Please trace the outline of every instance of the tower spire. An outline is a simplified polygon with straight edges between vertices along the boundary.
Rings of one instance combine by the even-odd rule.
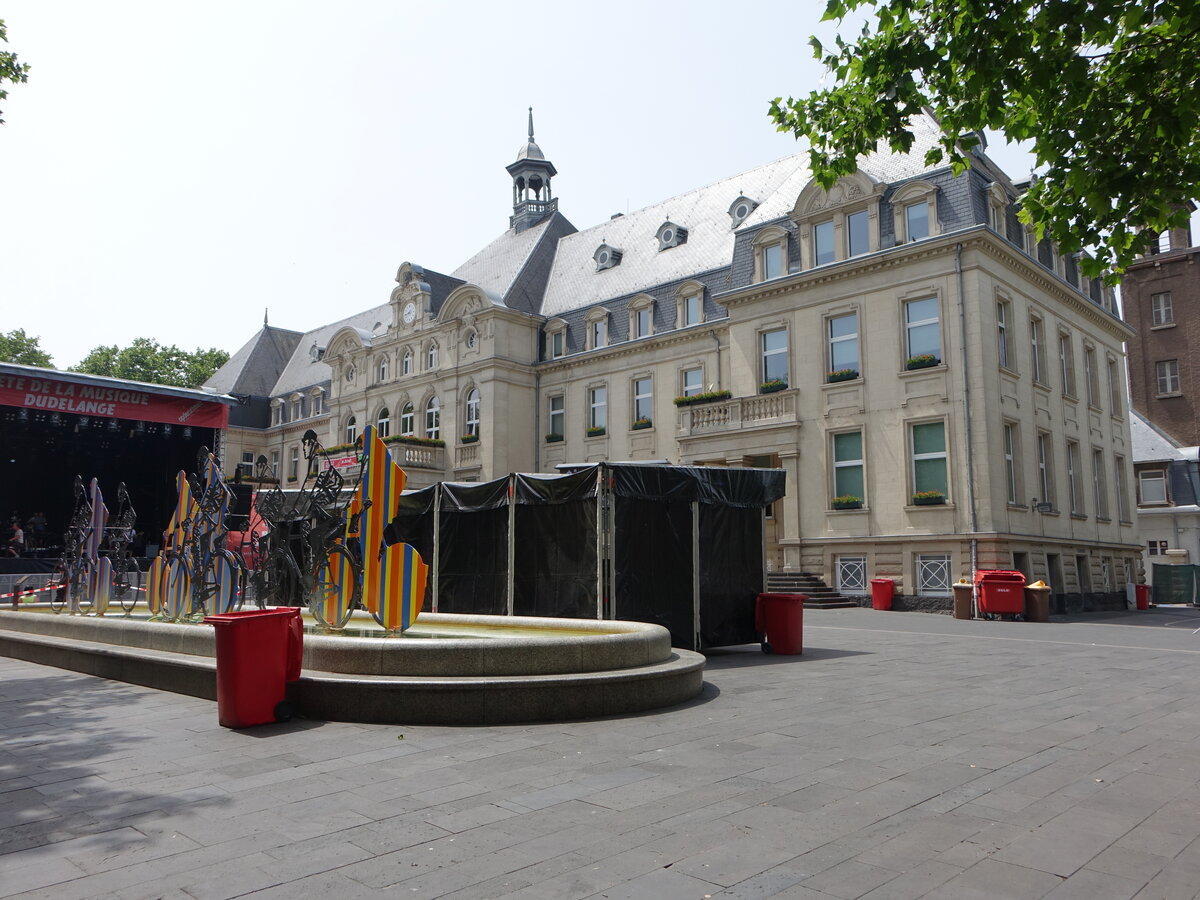
[[[528,109],[528,141],[518,149],[517,160],[505,167],[513,179],[513,214],[510,218],[510,226],[519,232],[535,225],[557,211],[557,201],[551,193],[551,180],[557,173],[552,163],[546,159],[541,149],[535,141],[532,109],[532,105]]]
[[[534,143],[534,127],[532,111],[532,105],[528,109],[528,138],[530,143]]]

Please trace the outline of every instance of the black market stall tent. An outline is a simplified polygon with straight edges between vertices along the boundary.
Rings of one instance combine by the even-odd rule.
[[[514,474],[487,483],[442,483],[403,495],[386,540],[412,544],[432,567],[424,609],[454,613],[632,620],[660,624],[671,632],[674,646],[695,650],[755,642],[754,603],[765,584],[764,511],[784,494],[783,470],[600,463],[563,475]]]

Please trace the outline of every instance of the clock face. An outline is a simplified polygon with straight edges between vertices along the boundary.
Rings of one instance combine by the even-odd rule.
[[[403,320],[405,324],[412,324],[416,317],[416,305],[412,302],[408,302],[403,309]]]

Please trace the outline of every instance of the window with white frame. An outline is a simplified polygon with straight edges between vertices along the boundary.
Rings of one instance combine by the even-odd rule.
[[[1054,507],[1055,503],[1055,487],[1053,473],[1053,454],[1050,433],[1039,431],[1037,435],[1037,458],[1040,500]]]
[[[1160,326],[1174,323],[1172,296],[1170,291],[1151,294],[1151,318],[1152,326]]]
[[[597,349],[605,347],[608,342],[608,311],[601,306],[588,312],[586,316],[587,328],[587,349]]]
[[[1098,409],[1100,405],[1100,392],[1099,373],[1096,352],[1094,348],[1085,345],[1084,356],[1087,402],[1089,406]]]
[[[426,369],[435,369],[438,365],[438,348],[437,344],[431,342],[428,347],[426,353]]]
[[[1151,469],[1138,472],[1139,503],[1143,505],[1167,504],[1166,475],[1165,470],[1159,469]]]
[[[291,401],[291,412],[290,421],[298,421],[303,418],[303,398],[299,396],[294,396]]]
[[[430,398],[427,404],[425,412],[425,437],[432,439],[440,439],[440,399],[435,396]]]
[[[589,428],[596,429],[607,429],[607,386],[598,386],[588,389],[589,419]]]
[[[402,374],[407,376],[412,374],[414,369],[414,360],[412,350],[406,350],[403,355],[402,364]]]
[[[870,249],[869,222],[868,212],[864,210],[849,213],[846,217],[847,257],[853,257],[867,253]]]
[[[931,355],[940,361],[942,356],[940,336],[939,299],[935,297],[906,301],[904,305],[907,354],[909,358]]]
[[[270,471],[273,478],[278,479],[280,472],[280,450],[272,450],[271,454]]]
[[[833,497],[854,497],[860,500],[865,499],[865,486],[863,456],[863,440],[861,430],[834,434],[832,438],[833,478]]]
[[[400,434],[406,436],[415,436],[415,411],[412,402],[405,402],[402,407],[400,422]]]
[[[864,595],[868,592],[866,574],[866,556],[838,556],[836,563],[837,590],[842,595]]]
[[[761,249],[762,261],[763,280],[768,280],[780,277],[783,273],[783,247],[781,243],[767,245]]]
[[[686,326],[698,324],[702,322],[702,316],[703,312],[702,299],[699,294],[691,294],[682,298],[682,318],[681,325]]]
[[[1123,404],[1121,398],[1121,383],[1119,370],[1116,359],[1107,358],[1108,381],[1110,393],[1110,409],[1112,416],[1120,418]]]
[[[759,282],[780,277],[787,273],[787,247],[788,233],[784,228],[774,225],[763,228],[755,235],[752,242],[754,253],[754,281]]]
[[[633,397],[633,418],[635,422],[642,421],[652,421],[653,415],[653,382],[651,377],[635,379],[632,383]]]
[[[565,333],[561,330],[557,330],[551,333],[551,358],[558,358],[564,355],[565,351]]]
[[[255,456],[253,451],[243,451],[241,454],[241,461],[238,465],[238,472],[243,477],[248,477],[254,475]]]
[[[1066,450],[1067,482],[1071,515],[1085,515],[1081,481],[1082,475],[1079,442],[1067,441]]]
[[[1011,307],[1008,301],[998,301],[996,306],[997,320],[997,344],[999,365],[1004,368],[1010,368],[1008,325]]]
[[[929,225],[928,202],[923,201],[916,203],[904,206],[905,225],[905,236],[907,241],[914,241],[923,239],[929,236],[930,232]]]
[[[858,374],[860,367],[858,329],[858,319],[857,312],[834,316],[828,318],[828,346],[829,372],[836,372],[852,370]]]
[[[319,416],[325,413],[324,402],[324,394],[322,390],[317,390],[312,393],[310,398],[311,412],[312,416]]]
[[[1097,519],[1109,519],[1107,483],[1103,449],[1093,448],[1092,453],[1092,467],[1094,503]]]
[[[934,596],[951,594],[951,562],[949,554],[919,554],[916,558],[916,585],[918,594]]]
[[[1058,338],[1059,345],[1060,375],[1062,379],[1063,393],[1070,397],[1076,396],[1075,373],[1074,369],[1072,339],[1070,335],[1061,331]]]
[[[762,332],[760,336],[761,364],[761,376],[764,383],[779,381],[788,383],[788,353],[787,330],[783,327]]]
[[[298,480],[299,470],[299,448],[293,447],[290,451],[288,478],[289,482]]]
[[[356,440],[358,436],[356,416],[352,415],[346,420],[345,433],[345,442],[352,445]]]
[[[273,401],[272,406],[272,415],[271,422],[272,426],[277,426],[283,423],[283,405],[281,401]]]
[[[377,372],[377,381],[381,383],[386,382],[389,376],[389,363],[387,355],[383,355],[378,359]]]
[[[911,474],[914,492],[936,491],[948,497],[948,477],[945,426],[943,421],[914,424],[910,427],[912,453]]]
[[[816,223],[812,226],[813,241],[813,265],[818,266],[834,262],[836,257],[833,219]]]
[[[548,397],[548,435],[560,438],[565,434],[565,396],[560,394]]]
[[[1030,318],[1030,331],[1032,376],[1035,384],[1047,385],[1046,351],[1044,325],[1041,318],[1035,316]]]
[[[376,422],[377,433],[380,438],[385,438],[390,436],[390,428],[391,420],[389,407],[384,406],[379,412]]]
[[[1126,466],[1126,459],[1121,456],[1114,456],[1115,474],[1115,486],[1117,502],[1118,517],[1121,522],[1130,522],[1130,509],[1128,501]]]
[[[1005,423],[1002,430],[1007,492],[1007,504],[1016,505],[1019,501],[1020,496],[1018,481],[1017,450],[1017,425],[1010,423]]]
[[[1180,389],[1179,368],[1177,359],[1155,362],[1156,371],[1157,393],[1161,395],[1165,395],[1178,393]]]
[[[703,392],[703,370],[700,366],[693,368],[689,368],[681,370],[681,395],[685,397],[689,397],[697,395]]]
[[[467,436],[478,437],[480,432],[481,406],[481,396],[478,389],[472,389],[467,396],[465,408],[464,429],[463,434]]]
[[[1112,590],[1112,557],[1101,557],[1101,577],[1102,589],[1107,592]]]
[[[647,336],[651,334],[652,322],[652,311],[650,307],[642,307],[633,311],[631,318],[633,334],[634,338],[639,338]]]

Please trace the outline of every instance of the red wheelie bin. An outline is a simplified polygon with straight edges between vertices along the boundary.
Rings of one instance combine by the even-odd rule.
[[[891,578],[872,578],[870,582],[871,588],[872,608],[876,610],[891,610],[893,602],[895,583]]]
[[[292,705],[286,698],[286,683],[300,678],[303,647],[303,625],[300,608],[277,608],[262,610],[251,610],[206,616],[204,622],[215,627],[218,717],[220,725],[231,728],[240,728],[290,719],[293,713]]]
[[[756,628],[761,637],[761,648],[764,653],[789,654],[803,654],[803,612],[806,595],[795,593],[761,593],[757,595],[755,612]]]
[[[1024,592],[1026,580],[1023,572],[1004,570],[977,570],[975,574],[979,610],[986,617],[995,617],[1007,615],[1020,616],[1025,613]]]

